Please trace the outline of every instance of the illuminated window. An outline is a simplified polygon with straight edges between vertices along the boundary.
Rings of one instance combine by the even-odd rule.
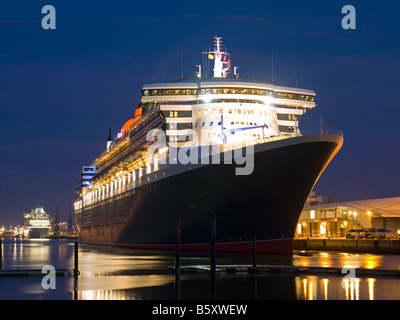
[[[315,210],[310,210],[310,219],[315,219]]]
[[[322,222],[320,225],[320,233],[322,234],[326,234],[326,222]]]

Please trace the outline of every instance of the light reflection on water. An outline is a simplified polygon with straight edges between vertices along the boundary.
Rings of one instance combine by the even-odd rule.
[[[73,299],[86,300],[155,300],[176,299],[176,286],[174,274],[167,272],[167,268],[174,265],[174,257],[173,253],[112,248],[79,244],[79,269],[81,273],[77,282],[70,276],[56,278],[58,287],[54,290],[46,290],[41,287],[41,277],[0,277],[0,299],[60,299],[69,300]],[[314,300],[377,300],[386,299],[395,300],[400,299],[400,278],[388,277],[358,277],[351,279],[344,279],[344,275],[297,275],[285,273],[260,273],[256,275],[244,273],[222,273],[217,275],[216,281],[217,299]],[[59,269],[68,269],[72,273],[74,261],[74,246],[72,241],[3,239],[3,269],[40,269],[45,265],[52,265]],[[333,252],[308,252],[308,256],[300,252],[296,252],[292,257],[283,256],[257,255],[257,261],[259,265],[275,264],[280,265],[336,267],[352,266],[362,268],[400,270],[400,256]],[[180,285],[181,299],[210,299],[210,281],[208,273],[182,273]],[[216,264],[252,265],[252,256],[218,254]],[[205,254],[188,254],[182,253],[181,266],[209,264],[209,257]]]

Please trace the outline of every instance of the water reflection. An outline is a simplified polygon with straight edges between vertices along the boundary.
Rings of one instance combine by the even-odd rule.
[[[383,279],[367,278],[360,278],[344,279],[340,277],[333,276],[329,278],[325,278],[314,276],[305,276],[303,277],[296,277],[295,281],[296,285],[297,299],[300,300],[366,300],[399,299],[400,297],[399,292],[395,293],[393,289],[399,287],[399,279],[393,279],[387,278]],[[392,288],[391,293],[389,294],[385,293],[387,288]],[[376,284],[379,283],[379,288]]]
[[[41,285],[41,277],[15,278],[0,277],[0,299],[54,299],[105,300],[152,300],[175,299],[176,288],[180,288],[180,298],[185,299],[210,299],[210,281],[209,274],[182,274],[179,286],[176,285],[174,274],[167,271],[169,266],[174,266],[174,253],[123,249],[80,244],[79,249],[79,269],[81,273],[77,281],[70,276],[57,278],[57,290],[44,290]],[[400,279],[387,277],[347,277],[346,272],[341,275],[300,275],[284,273],[235,274],[221,273],[216,278],[216,299],[248,299],[271,300],[277,299],[296,300],[361,300],[400,299]],[[74,241],[67,241],[4,239],[3,244],[3,269],[38,269],[50,264],[58,268],[64,268],[72,271],[74,263]],[[400,255],[382,255],[333,252],[308,252],[307,255],[295,253],[292,257],[264,255],[257,256],[257,260],[260,265],[267,265],[271,264],[318,267],[337,267],[352,266],[356,268],[390,269],[398,270],[400,265]],[[217,265],[251,265],[252,256],[218,254]],[[182,254],[181,265],[209,265],[209,256],[205,254]]]

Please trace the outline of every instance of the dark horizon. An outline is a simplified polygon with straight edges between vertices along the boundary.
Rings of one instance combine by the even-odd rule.
[[[155,82],[170,82],[181,77],[195,77],[196,65],[202,63],[202,52],[213,44],[213,37],[218,34],[231,55],[232,66],[239,66],[240,77],[273,81],[278,85],[310,89],[316,92],[316,109],[307,111],[300,123],[300,130],[319,129],[321,116],[325,125],[344,132],[344,146],[316,183],[315,191],[341,201],[399,196],[399,127],[400,49],[399,2],[352,1],[357,19],[356,30],[342,29],[342,7],[350,3],[342,1],[323,3],[318,1],[242,2],[217,3],[201,5],[177,2],[131,3],[127,1],[70,3],[53,0],[49,3],[5,0],[0,15],[0,34],[3,41],[0,50],[0,103],[2,114],[1,194],[0,225],[23,225],[23,213],[28,212],[38,204],[54,215],[56,206],[60,207],[60,220],[68,221],[71,200],[80,178],[80,169],[104,150],[110,127],[114,137],[125,122],[132,117],[140,99],[142,85]],[[48,3],[56,9],[56,30],[43,30],[41,8]]]

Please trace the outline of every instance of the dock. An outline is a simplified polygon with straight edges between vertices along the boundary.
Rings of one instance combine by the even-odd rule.
[[[293,242],[293,250],[305,250],[328,251],[334,251],[351,252],[364,253],[387,254],[400,254],[400,240],[396,239],[295,239]]]
[[[342,272],[343,268],[333,267],[316,267],[300,266],[278,265],[266,265],[258,266],[255,268],[251,265],[216,265],[216,273],[220,274],[229,273],[250,273],[248,274],[256,273],[260,274],[265,273],[274,273],[304,275],[334,275],[343,276],[347,274],[347,272]],[[400,270],[373,269],[361,268],[354,268],[356,276],[375,277],[400,277]],[[184,266],[180,267],[180,273],[210,273],[210,266],[204,265],[195,265],[193,266]],[[175,272],[175,267],[172,266],[168,267],[168,271]]]
[[[0,277],[31,277],[36,276],[43,277],[47,274],[49,274],[47,272],[43,273],[41,269],[25,269],[21,270],[15,269],[13,270],[0,270]],[[56,269],[55,272],[55,276],[66,276],[72,273],[66,269]]]

